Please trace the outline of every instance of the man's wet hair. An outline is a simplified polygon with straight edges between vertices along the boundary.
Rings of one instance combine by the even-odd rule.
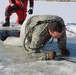
[[[52,22],[48,24],[48,29],[52,31],[52,32],[56,32],[54,31],[61,33],[62,31],[62,24],[58,21],[52,21]]]

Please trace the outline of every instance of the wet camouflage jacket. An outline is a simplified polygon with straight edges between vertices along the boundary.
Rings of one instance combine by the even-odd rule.
[[[35,26],[37,24],[38,21],[44,21],[44,20],[56,20],[56,21],[59,21],[62,25],[63,26],[63,30],[62,31],[63,31],[61,38],[58,39],[58,47],[61,50],[65,49],[66,48],[66,31],[65,31],[65,25],[64,25],[64,22],[63,19],[60,17],[55,15],[37,15],[30,18],[30,19],[28,19],[27,23],[26,23],[26,26],[25,26],[25,33],[28,34],[27,39],[29,44],[27,44],[29,46],[29,48],[31,48],[31,49],[40,48],[43,44],[46,44],[46,42],[51,38],[50,34],[47,32],[47,26],[48,26],[48,23],[45,23]],[[32,27],[34,27],[33,29]],[[34,26],[35,26],[35,27]],[[30,31],[30,32],[29,32]],[[29,32],[29,33],[28,32]]]

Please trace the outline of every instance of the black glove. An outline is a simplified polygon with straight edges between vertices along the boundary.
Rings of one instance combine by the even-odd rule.
[[[31,14],[33,14],[33,9],[29,9],[28,13]]]
[[[68,49],[64,49],[63,51],[62,49],[62,55],[70,56],[70,51]]]

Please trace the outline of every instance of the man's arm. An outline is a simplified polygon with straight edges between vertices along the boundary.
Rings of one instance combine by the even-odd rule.
[[[66,49],[66,32],[65,27],[64,25],[63,32],[61,38],[58,39],[58,47],[61,51],[65,49]]]
[[[30,8],[28,12],[29,14],[33,14],[33,12],[34,0],[29,0],[29,6]]]
[[[29,0],[29,4],[30,6],[28,7],[33,8],[34,4],[34,0]]]
[[[18,8],[16,3],[15,0],[9,0],[10,4],[10,8],[11,6],[13,10],[17,10]]]
[[[15,4],[15,0],[10,0],[8,1],[12,4]]]

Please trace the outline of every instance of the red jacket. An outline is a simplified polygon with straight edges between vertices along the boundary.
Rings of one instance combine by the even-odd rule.
[[[16,12],[16,13],[18,16],[17,23],[19,23],[19,21],[24,21],[26,19],[27,13],[27,9],[28,3],[29,1],[29,7],[33,8],[34,2],[34,0],[9,0],[9,4],[10,3],[6,8],[6,12],[8,10],[9,6],[12,6],[13,4],[17,5],[17,7],[18,9],[14,11],[15,10],[11,11],[10,12],[8,16],[6,14],[5,17],[8,18],[12,15],[12,13]]]
[[[28,1],[29,1],[29,5],[31,6],[28,7],[33,7],[34,3],[34,0],[15,0],[9,0],[10,4],[11,6],[11,4],[15,4],[19,6],[20,7],[26,8],[28,4]]]

